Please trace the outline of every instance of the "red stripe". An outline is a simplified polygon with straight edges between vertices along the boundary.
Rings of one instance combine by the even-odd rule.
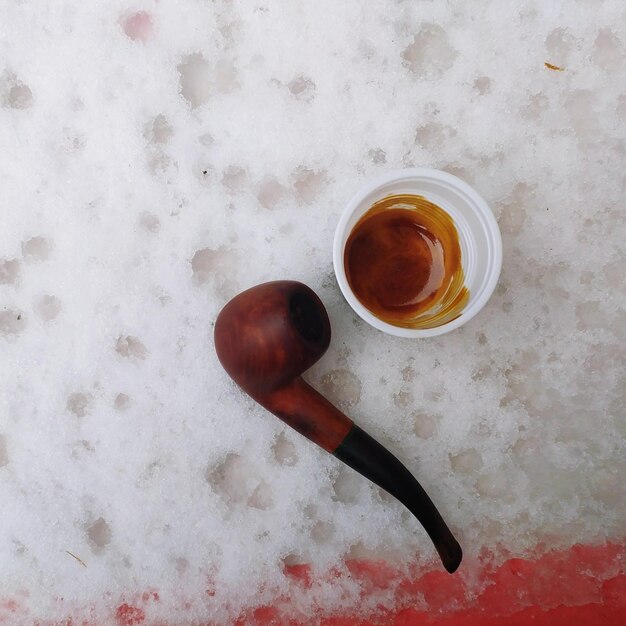
[[[496,567],[484,556],[478,564],[464,563],[458,574],[450,575],[438,569],[409,577],[388,563],[363,560],[348,561],[344,573],[332,572],[325,577],[325,582],[346,577],[359,583],[361,598],[355,599],[354,608],[342,615],[333,614],[324,607],[318,607],[311,618],[289,618],[293,613],[288,593],[275,601],[273,606],[262,606],[248,612],[233,623],[242,626],[397,626],[626,626],[626,542],[594,546],[576,545],[567,550],[545,552],[533,559],[510,558]],[[152,608],[166,601],[153,588],[132,598],[121,599],[107,619],[94,621],[92,610],[78,611],[63,620],[30,619],[26,597],[0,599],[0,624],[38,624],[42,626],[65,626],[85,624],[91,626],[153,626],[187,624],[192,615],[196,623],[207,598],[199,599],[196,607],[186,602],[180,606],[163,607],[178,618],[167,622],[151,618]],[[297,565],[284,568],[294,590],[314,590],[316,582],[308,565]],[[380,599],[376,615],[364,615],[360,605],[371,599]],[[213,591],[209,595],[219,601],[218,595]]]

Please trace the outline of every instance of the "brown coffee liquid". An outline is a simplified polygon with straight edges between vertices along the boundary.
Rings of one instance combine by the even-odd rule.
[[[362,304],[381,320],[400,327],[423,329],[436,327],[458,318],[469,298],[469,290],[465,287],[458,233],[450,216],[440,207],[420,196],[407,194],[389,196],[375,203],[361,218],[350,233],[344,251],[344,262],[348,282],[353,292]]]

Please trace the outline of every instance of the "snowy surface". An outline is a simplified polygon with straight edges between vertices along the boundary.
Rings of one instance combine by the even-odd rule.
[[[86,614],[105,617],[120,600],[156,588],[161,601],[149,607],[151,619],[229,621],[247,607],[268,603],[288,589],[284,564],[309,563],[321,582],[291,600],[301,611],[348,606],[358,595],[349,578],[331,584],[326,572],[343,569],[346,558],[384,558],[398,566],[438,567],[430,541],[401,506],[280,423],[239,392],[220,367],[213,350],[212,323],[224,302],[243,289],[268,279],[298,278],[317,290],[329,310],[335,338],[327,354],[308,379],[400,457],[426,486],[464,545],[468,580],[478,554],[525,555],[535,549],[622,538],[626,527],[624,214],[626,138],[626,8],[623,2],[402,2],[241,0],[38,2],[2,0],[0,8],[0,596],[20,608],[0,615],[9,624]],[[465,327],[435,340],[407,341],[381,334],[358,320],[340,295],[331,267],[333,229],[348,198],[371,176],[406,166],[438,166],[466,179],[485,197],[499,219],[505,250],[502,279],[489,305]],[[386,603],[384,592],[370,602]]]

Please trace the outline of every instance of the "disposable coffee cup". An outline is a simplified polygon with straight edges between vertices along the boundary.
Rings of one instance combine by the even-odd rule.
[[[392,335],[409,338],[432,337],[447,333],[465,324],[479,312],[491,297],[499,278],[502,262],[502,243],[497,221],[485,200],[468,184],[454,175],[440,170],[424,168],[412,168],[387,173],[365,184],[349,201],[341,216],[335,232],[333,251],[334,269],[339,286],[346,300],[359,317],[375,328]],[[362,304],[352,291],[346,273],[344,257],[346,243],[351,232],[362,216],[377,202],[388,196],[403,194],[418,195],[435,204],[450,216],[457,230],[461,252],[461,259],[466,287],[469,291],[469,297],[458,317],[441,325],[430,328],[406,328],[388,323],[376,316]]]

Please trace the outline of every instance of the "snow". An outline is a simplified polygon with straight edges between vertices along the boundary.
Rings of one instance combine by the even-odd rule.
[[[353,474],[246,398],[221,370],[212,345],[212,323],[223,304],[242,289],[270,279],[299,279],[318,291],[334,326],[331,348],[309,374],[308,380],[400,457],[427,489],[463,544],[467,577],[480,553],[527,555],[539,544],[557,548],[621,538],[626,524],[624,380],[624,203],[626,10],[621,2],[484,2],[280,2],[276,0],[30,2],[0,2],[0,500],[0,599],[18,598],[21,612],[0,615],[9,625],[91,614],[105,622],[113,606],[147,589],[158,589],[160,601],[147,608],[149,619],[231,621],[248,607],[264,605],[290,589],[284,566],[307,562],[322,582],[292,598],[299,611],[341,609],[359,598],[355,580],[331,583],[324,573],[345,567],[346,558],[385,558],[398,566],[438,567],[427,536],[396,502]],[[332,270],[332,233],[345,203],[364,181],[384,171],[409,166],[440,167],[469,181],[489,203],[501,224],[505,253],[501,282],[488,306],[465,327],[435,340],[407,341],[379,333],[358,320],[340,295]],[[392,601],[382,590],[363,603],[363,610]]]

